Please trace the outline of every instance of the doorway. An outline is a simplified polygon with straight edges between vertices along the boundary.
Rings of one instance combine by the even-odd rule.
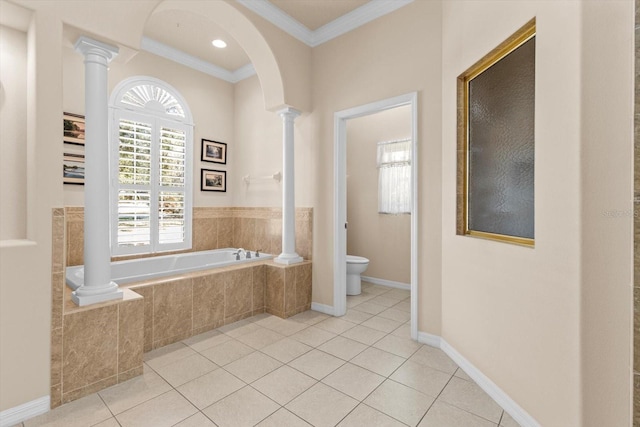
[[[410,301],[410,308],[411,316],[410,327],[412,339],[417,340],[417,304],[418,256],[417,252],[418,220],[418,156],[417,125],[417,91],[406,94],[337,112],[334,116],[334,315],[341,316],[345,314],[347,309],[346,284],[347,224],[347,121],[353,119],[377,113],[398,107],[407,106],[411,109],[411,156],[412,160],[411,177],[411,224]]]

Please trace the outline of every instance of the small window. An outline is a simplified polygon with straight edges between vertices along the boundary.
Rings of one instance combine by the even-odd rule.
[[[383,142],[378,143],[377,150],[377,165],[379,173],[378,194],[378,212],[384,214],[406,214],[411,212],[411,139],[406,140]]]
[[[112,134],[110,140],[112,157],[111,168],[112,196],[111,223],[112,255],[121,255],[187,249],[191,247],[192,164],[193,152],[192,127],[187,106],[174,89],[162,82],[146,78],[136,78],[123,82],[114,92],[111,114]]]

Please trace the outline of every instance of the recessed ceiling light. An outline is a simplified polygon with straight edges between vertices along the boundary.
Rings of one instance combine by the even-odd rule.
[[[212,45],[215,47],[220,48],[225,48],[227,45],[228,44],[224,41],[220,39],[216,39],[212,41]]]

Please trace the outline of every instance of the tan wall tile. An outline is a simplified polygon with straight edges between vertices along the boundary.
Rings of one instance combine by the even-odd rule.
[[[118,346],[117,335],[118,320],[117,315],[117,304],[90,310],[64,315],[63,352],[63,401],[68,391],[79,389],[113,376],[117,375],[117,350]]]
[[[282,219],[270,219],[270,231],[269,235],[270,237],[270,248],[269,253],[278,256],[282,251]]]
[[[52,272],[63,272],[65,265],[65,220],[64,216],[57,216],[54,214],[52,221]]]
[[[51,328],[56,329],[62,327],[64,296],[64,273],[60,272],[52,273],[51,286],[52,305],[51,322]]]
[[[232,271],[225,274],[225,319],[231,317],[252,311],[252,297],[253,293],[252,278],[252,273],[251,268],[243,268],[245,269]]]
[[[82,221],[67,221],[67,249],[66,247],[67,254],[67,266],[83,265],[84,237],[84,225]]]
[[[193,220],[193,230],[192,245],[194,250],[197,251],[210,250],[218,248],[218,218],[199,218]]]
[[[218,223],[218,248],[225,248],[234,246],[234,219],[227,217],[225,218],[219,218]]]
[[[633,403],[633,426],[635,427],[640,426],[640,373],[635,372],[633,376],[634,380]]]
[[[193,279],[193,328],[197,329],[212,325],[221,324],[224,319],[225,289],[225,279],[230,273],[215,273],[209,275],[197,277]]]
[[[309,218],[304,220],[296,220],[296,250],[299,255],[305,259],[311,259],[312,247],[312,235],[311,224]]]
[[[284,313],[284,269],[266,264],[266,281],[265,304],[268,313],[272,313],[272,311]]]
[[[78,399],[109,387],[113,385],[117,384],[117,376],[113,376],[109,377],[92,384],[82,387],[78,389],[67,391],[69,392],[63,391],[62,398],[62,404],[67,403]]]
[[[121,383],[137,376],[142,375],[144,370],[144,367],[145,366],[141,365],[128,371],[122,372],[118,374],[117,381],[119,383]]]
[[[291,266],[284,269],[284,294],[285,308],[284,306],[285,316],[292,312],[296,309],[296,274],[297,266]]]
[[[63,345],[62,339],[63,335],[63,330],[61,326],[60,328],[52,329],[51,334],[51,371],[50,384],[53,386],[61,385],[62,381],[62,363],[63,357],[62,353]]]
[[[252,268],[253,297],[253,303],[252,307],[253,311],[260,310],[264,311],[265,305],[266,276],[266,269],[264,265],[260,265]]]
[[[154,286],[153,303],[153,345],[155,349],[159,345],[157,342],[167,343],[173,337],[182,337],[186,333],[190,333],[192,326],[192,318],[193,312],[192,297],[193,295],[192,278],[174,280]]]
[[[243,248],[251,250],[255,249],[256,221],[254,218],[234,218],[234,235],[233,246],[239,248]]]
[[[137,287],[132,289],[137,293],[143,297],[144,313],[144,339],[143,348],[144,352],[152,351],[153,343],[153,311],[154,307],[153,302],[153,286],[145,286],[143,287]]]
[[[297,274],[296,281],[296,308],[299,309],[310,306],[311,302],[312,282],[312,263],[306,263],[297,267],[296,274]]]
[[[50,407],[51,409],[55,409],[57,407],[62,405],[62,384],[58,384],[56,385],[52,385],[50,391]]]
[[[118,305],[118,374],[137,368],[141,367],[143,363],[144,333],[144,302],[143,298],[124,302]]]

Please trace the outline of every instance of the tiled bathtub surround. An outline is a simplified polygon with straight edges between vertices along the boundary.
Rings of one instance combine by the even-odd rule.
[[[52,309],[51,404],[52,408],[103,389],[141,374],[143,351],[149,351],[266,311],[281,317],[288,317],[309,309],[311,304],[311,261],[284,267],[271,261],[265,261],[191,273],[181,276],[131,284],[125,290],[125,299],[79,308],[70,301],[71,290],[64,285],[65,245],[65,227],[74,221],[65,221],[64,209],[53,210]],[[235,220],[248,219],[241,216]]]
[[[242,247],[246,249],[259,250],[277,255],[281,253],[282,235],[282,212],[280,208],[202,207],[194,207],[193,212],[193,251],[208,250],[229,247]],[[84,223],[84,209],[80,207],[64,207],[66,227],[66,266],[83,265]],[[296,249],[299,255],[306,259],[312,259],[312,249],[313,208],[296,208]]]

